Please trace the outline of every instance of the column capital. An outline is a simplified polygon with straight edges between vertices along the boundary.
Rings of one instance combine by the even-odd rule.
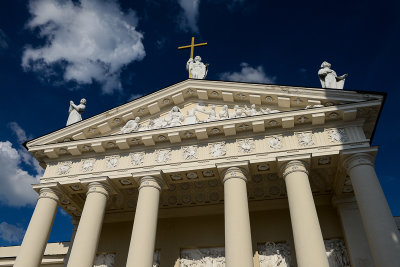
[[[295,172],[303,172],[307,174],[308,176],[309,172],[309,165],[307,162],[300,160],[292,160],[285,163],[281,166],[281,172],[284,179],[285,179],[288,174]]]
[[[365,153],[357,153],[350,156],[343,161],[343,165],[348,173],[352,168],[353,168],[357,166],[364,165],[369,165],[373,167],[374,167],[374,158],[372,155]]]
[[[147,175],[149,176],[144,176],[140,178],[139,179],[139,190],[140,190],[145,187],[151,187],[161,190],[163,183],[162,179],[158,177]]]
[[[39,194],[38,199],[45,198],[47,198],[55,200],[57,202],[59,202],[62,194],[58,189],[48,187],[44,187],[39,190]]]
[[[108,198],[109,198],[110,192],[110,187],[104,183],[98,182],[91,182],[86,186],[88,187],[88,191],[87,191],[86,195],[88,195],[91,193],[99,193],[104,195]]]
[[[230,179],[234,178],[238,178],[244,180],[246,183],[248,180],[247,175],[248,177],[248,172],[245,168],[234,166],[235,167],[230,167],[225,169],[221,172],[222,178],[223,183]]]

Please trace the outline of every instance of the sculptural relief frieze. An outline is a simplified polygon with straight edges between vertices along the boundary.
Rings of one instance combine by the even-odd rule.
[[[113,156],[109,156],[105,157],[106,163],[107,170],[108,169],[112,169],[116,168],[118,164],[119,156],[115,155]]]
[[[332,143],[347,142],[349,139],[344,128],[339,128],[335,129],[330,129],[327,131],[329,140]]]
[[[237,144],[238,146],[238,151],[241,153],[250,153],[254,151],[255,149],[255,143],[253,139],[247,138],[248,139],[244,139],[238,140]]]
[[[281,149],[282,147],[282,142],[281,137],[277,136],[273,136],[268,138],[268,142],[269,148],[276,150]]]
[[[313,140],[313,134],[310,132],[303,132],[301,133],[297,133],[296,135],[298,140],[298,144],[302,147],[304,147],[311,146],[315,144]]]
[[[114,253],[110,253],[106,254],[107,253],[97,254],[94,260],[94,264],[93,267],[113,267],[114,265],[115,259],[115,255]]]
[[[181,256],[179,262],[181,267],[206,267],[210,266],[215,267],[225,267],[225,249],[221,247],[217,248],[211,248],[189,249],[185,249],[181,251]]]
[[[159,163],[163,163],[168,162],[171,158],[171,150],[169,149],[161,149],[156,151],[156,162]]]
[[[213,158],[224,156],[226,155],[226,148],[224,140],[223,142],[220,142],[209,144],[210,154]]]
[[[145,153],[143,152],[134,152],[136,153],[131,153],[130,156],[132,165],[135,166],[142,165],[144,160]]]
[[[82,160],[82,172],[88,172],[93,171],[94,163],[95,163],[95,159],[91,158],[92,159],[86,159]]]
[[[330,267],[350,267],[350,262],[346,247],[343,239],[332,239],[330,240],[324,240],[324,242],[329,264]]]
[[[59,163],[58,169],[57,173],[60,175],[64,175],[69,173],[71,169],[72,163],[71,161],[67,161]]]
[[[197,153],[198,149],[197,146],[185,146],[183,147],[182,148],[183,152],[183,156],[185,160],[190,160],[197,159],[198,157]]]
[[[293,266],[292,264],[290,246],[286,243],[277,243],[269,242],[265,244],[258,246],[259,259],[260,267],[289,267]]]

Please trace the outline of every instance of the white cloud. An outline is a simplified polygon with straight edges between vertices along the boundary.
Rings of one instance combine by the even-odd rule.
[[[199,8],[200,0],[178,0],[179,5],[180,5],[183,10],[183,17],[180,26],[184,29],[190,29],[194,32],[198,33],[199,31],[197,24],[197,20],[199,12]]]
[[[0,28],[0,50],[4,50],[8,48],[8,39],[5,33]]]
[[[17,136],[18,142],[22,143],[26,141],[28,139],[25,131],[15,122],[11,122],[10,124],[9,122],[9,126],[15,134]]]
[[[31,187],[31,184],[39,183],[39,177],[32,176],[21,168],[20,164],[23,158],[17,150],[13,148],[11,142],[7,141],[0,143],[0,202],[10,206],[21,206],[32,205],[36,202],[37,195]]]
[[[138,19],[133,9],[123,14],[116,0],[105,1],[101,0],[82,0],[78,3],[71,0],[30,0],[29,8],[32,17],[26,26],[32,30],[39,29],[39,36],[47,42],[40,48],[26,47],[22,59],[22,65],[25,70],[38,71],[42,74],[53,76],[57,73],[54,68],[62,68],[64,82],[74,81],[80,84],[90,84],[94,81],[101,83],[103,93],[111,94],[116,90],[122,90],[120,79],[120,74],[123,67],[132,62],[142,60],[146,54],[142,41],[143,35],[135,29]]]
[[[228,72],[222,73],[219,75],[220,79],[224,80],[235,81],[245,82],[264,83],[274,83],[276,79],[275,75],[274,77],[269,76],[265,73],[264,68],[261,66],[255,67],[255,68],[246,63],[241,63],[241,68],[240,72]]]
[[[138,98],[143,96],[143,94],[133,94],[129,97],[128,101],[131,101]]]
[[[6,222],[1,222],[0,225],[0,239],[1,239],[10,243],[19,243],[23,238],[25,231],[24,229],[14,225],[10,224],[9,224]]]

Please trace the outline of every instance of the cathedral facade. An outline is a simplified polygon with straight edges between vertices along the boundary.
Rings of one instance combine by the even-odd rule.
[[[80,267],[105,266],[126,267],[198,267],[270,267],[274,266],[325,267],[377,267],[400,266],[400,234],[375,172],[374,163],[378,150],[371,143],[384,100],[385,94],[344,90],[188,79],[26,143],[27,150],[39,161],[45,172],[39,183],[33,186],[40,196],[21,247],[0,248],[0,266],[57,266]],[[46,244],[59,205],[73,217],[75,225],[74,234],[70,242]]]

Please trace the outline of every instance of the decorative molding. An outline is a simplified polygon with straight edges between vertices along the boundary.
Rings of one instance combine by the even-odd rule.
[[[156,162],[160,163],[164,163],[169,161],[171,158],[171,149],[159,149],[161,150],[156,150]]]
[[[282,142],[281,137],[277,136],[273,136],[268,138],[268,144],[271,149],[276,150],[281,149],[282,147]]]
[[[89,158],[91,159],[82,159],[81,162],[82,163],[81,168],[82,172],[88,172],[93,171],[95,161],[97,160],[93,158]]]
[[[308,163],[298,160],[291,160],[282,166],[282,173],[284,180],[286,177],[286,176],[294,172],[303,172],[307,174],[308,176],[309,172],[308,171],[309,167]]]
[[[131,164],[134,166],[142,165],[144,161],[144,160],[145,153],[143,152],[133,152],[135,153],[130,153],[129,155],[131,160]]]
[[[300,133],[296,133],[297,139],[298,139],[298,143],[301,147],[305,147],[315,145],[315,144],[313,140],[313,134],[310,132],[304,132]]]
[[[66,162],[61,162],[58,164],[58,168],[57,173],[59,175],[64,175],[69,173],[71,169],[72,165],[72,161],[64,161]]]
[[[330,142],[333,143],[341,143],[349,141],[349,139],[346,132],[344,128],[334,128],[336,129],[331,129],[327,130],[328,137]]]
[[[194,145],[190,146],[186,146],[182,147],[183,155],[184,160],[189,160],[198,159],[198,147]]]
[[[119,155],[113,155],[111,156],[107,156],[105,157],[106,165],[107,169],[113,169],[117,167],[118,166],[118,162],[120,157]]]
[[[237,140],[238,150],[241,153],[250,153],[254,151],[255,149],[255,144],[253,139],[251,138],[245,138],[247,139],[243,139]]]
[[[221,142],[213,143],[209,144],[209,151],[211,156],[215,158],[218,157],[225,156],[226,154],[225,140]]]

